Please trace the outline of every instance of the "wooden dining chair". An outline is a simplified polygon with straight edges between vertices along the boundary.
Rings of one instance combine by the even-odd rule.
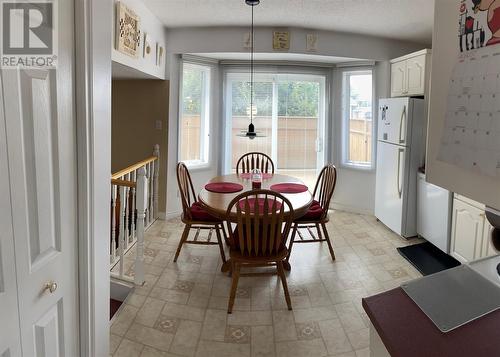
[[[228,313],[232,313],[239,277],[249,275],[262,275],[263,273],[253,273],[240,274],[241,267],[260,267],[275,266],[276,270],[265,274],[277,274],[282,282],[288,309],[292,309],[290,297],[285,276],[283,262],[287,255],[286,241],[292,225],[294,212],[290,201],[279,193],[268,190],[256,190],[243,193],[234,198],[229,204],[226,215],[228,217],[227,226],[229,233],[230,255],[232,282],[228,309]],[[232,230],[232,223],[236,223],[236,228]]]
[[[323,168],[318,177],[313,194],[313,202],[305,215],[297,219],[293,223],[292,233],[288,249],[289,254],[286,260],[289,260],[291,254],[293,243],[327,242],[332,259],[335,260],[335,255],[333,247],[325,224],[329,221],[328,211],[331,199],[335,190],[337,178],[337,171],[335,166],[330,164]],[[305,238],[300,229],[307,229],[311,238]],[[314,233],[313,228],[316,228],[317,236]],[[297,234],[300,239],[295,239]],[[322,234],[323,230],[324,238]]]
[[[237,163],[236,168],[236,174],[245,173],[249,173],[256,168],[260,169],[262,173],[267,173],[274,174],[274,164],[271,158],[267,155],[263,153],[257,152],[250,152],[240,157]]]
[[[225,255],[221,237],[221,231],[227,241],[227,238],[222,221],[205,210],[203,206],[197,201],[191,177],[187,167],[184,163],[180,162],[177,165],[177,180],[181,198],[183,213],[182,211],[181,219],[185,226],[173,261],[176,262],[180,253],[183,244],[219,245],[220,253],[223,263],[226,263]],[[207,240],[199,240],[200,230],[209,230],[208,236]],[[197,229],[193,240],[188,240],[189,234],[191,229]],[[214,229],[216,234],[216,241],[212,240]]]

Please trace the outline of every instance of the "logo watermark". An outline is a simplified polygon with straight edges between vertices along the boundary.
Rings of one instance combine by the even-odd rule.
[[[1,47],[1,68],[15,68],[19,67],[26,68],[54,68],[57,64],[57,1],[16,1],[0,0],[1,8],[1,12],[0,16],[1,20]]]

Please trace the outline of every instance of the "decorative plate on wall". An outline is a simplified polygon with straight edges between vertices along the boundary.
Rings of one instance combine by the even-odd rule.
[[[150,59],[153,55],[154,50],[152,44],[155,42],[151,39],[151,35],[147,34],[149,33],[144,33],[143,52],[143,57],[146,59]]]
[[[128,55],[137,59],[138,55],[141,35],[140,30],[140,18],[136,13],[121,2],[117,2],[116,7],[116,25],[115,29],[116,41],[115,48],[120,52]]]

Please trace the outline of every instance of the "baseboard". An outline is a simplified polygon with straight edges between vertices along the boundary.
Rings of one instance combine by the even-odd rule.
[[[167,218],[166,219],[167,215],[166,212],[158,212],[158,219],[161,220],[166,220]]]
[[[180,211],[176,212],[169,212],[165,213],[165,220],[167,220],[180,217],[180,216],[182,212]]]
[[[352,213],[363,214],[368,215],[372,215],[374,214],[373,210],[365,208],[357,207],[338,203],[334,203],[331,205],[333,209],[347,212]]]

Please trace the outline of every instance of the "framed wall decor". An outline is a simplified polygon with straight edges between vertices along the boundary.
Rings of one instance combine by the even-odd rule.
[[[165,51],[164,47],[157,42],[156,45],[156,65],[159,66],[163,65],[165,56]]]
[[[306,50],[309,52],[316,52],[317,50],[318,39],[318,35],[316,34],[307,34],[306,37]]]
[[[252,36],[251,32],[248,32],[244,34],[243,39],[243,48],[246,49],[250,49],[252,46]]]
[[[139,52],[141,35],[140,28],[140,18],[134,11],[122,3],[117,1],[116,8],[116,26],[115,28],[116,42],[115,46],[117,51],[128,55],[137,59]]]
[[[273,34],[273,49],[276,50],[280,51],[289,50],[290,48],[290,32],[288,31],[274,31]]]

